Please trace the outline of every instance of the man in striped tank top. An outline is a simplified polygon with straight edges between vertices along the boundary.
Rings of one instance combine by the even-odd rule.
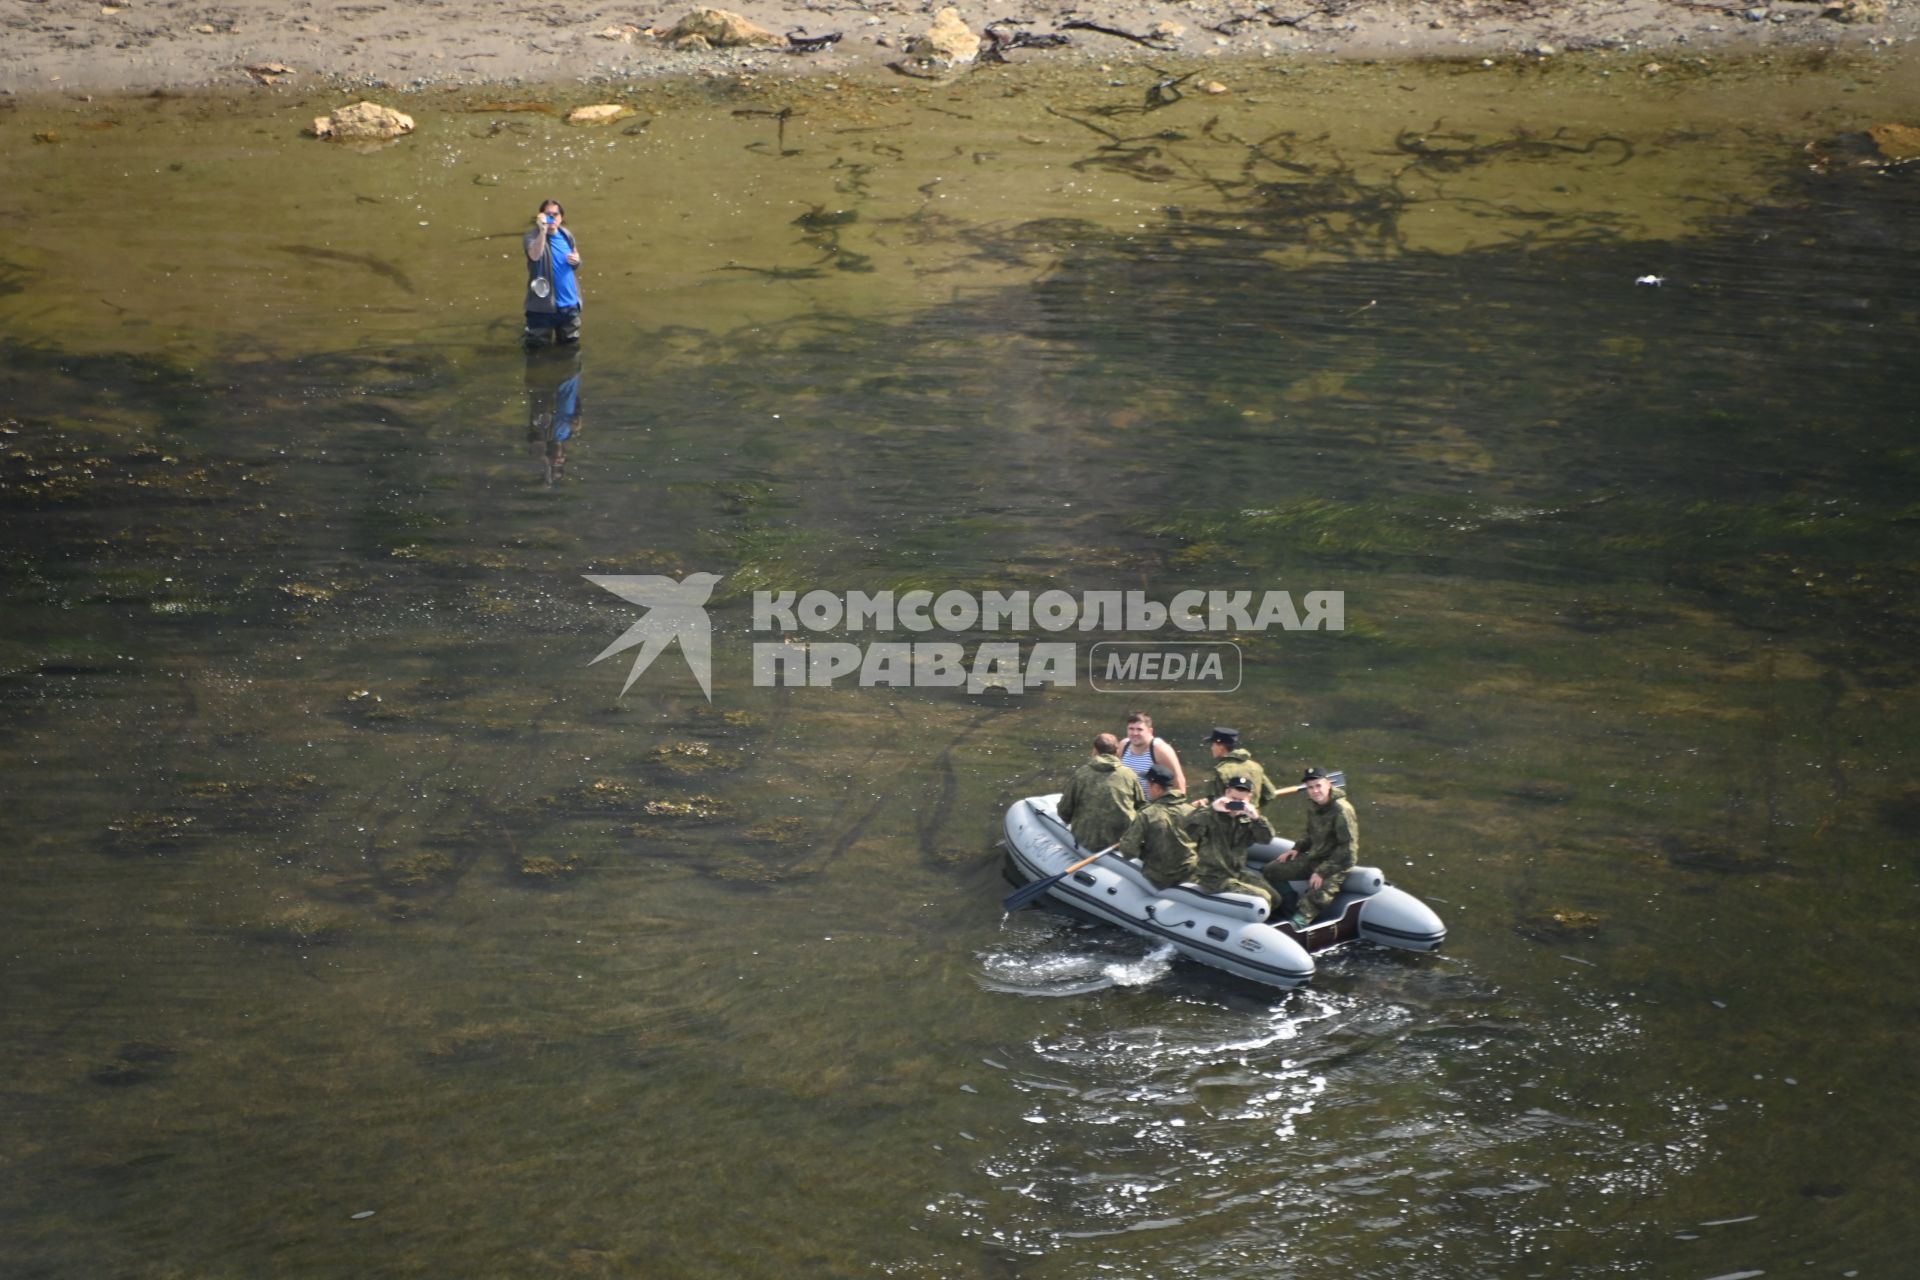
[[[1120,757],[1121,763],[1132,769],[1145,785],[1147,771],[1157,765],[1173,778],[1173,790],[1185,792],[1186,779],[1178,757],[1171,745],[1154,735],[1152,717],[1143,712],[1135,711],[1128,714],[1125,747]]]

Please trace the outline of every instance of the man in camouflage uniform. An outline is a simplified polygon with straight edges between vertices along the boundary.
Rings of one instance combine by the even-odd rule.
[[[1260,806],[1267,806],[1279,795],[1278,789],[1270,780],[1263,769],[1239,743],[1240,735],[1238,729],[1216,726],[1211,731],[1206,742],[1216,763],[1202,800],[1210,801],[1225,795],[1229,780],[1234,777],[1246,777],[1253,783],[1253,801]]]
[[[1102,733],[1093,740],[1093,759],[1079,767],[1068,782],[1058,806],[1058,817],[1070,827],[1079,846],[1089,850],[1106,850],[1129,828],[1143,800],[1138,775],[1120,762],[1118,738],[1109,733]]]
[[[1274,893],[1261,876],[1248,870],[1247,851],[1251,845],[1274,839],[1272,827],[1252,803],[1254,782],[1249,776],[1237,775],[1228,778],[1226,795],[1188,810],[1183,826],[1197,848],[1196,884],[1207,893],[1233,892],[1253,895],[1272,905]]]
[[[1337,894],[1358,856],[1357,818],[1343,788],[1335,787],[1324,772],[1310,767],[1302,778],[1310,808],[1305,833],[1294,847],[1264,868],[1265,878],[1281,896],[1281,910],[1293,912],[1289,923],[1297,930],[1305,929]],[[1289,882],[1306,879],[1309,887],[1304,894],[1296,894]]]
[[[1197,864],[1196,848],[1183,828],[1186,806],[1186,793],[1174,787],[1174,777],[1156,764],[1145,773],[1149,802],[1136,816],[1115,847],[1121,855],[1141,860],[1147,878],[1158,888],[1165,889],[1186,881],[1194,875]]]

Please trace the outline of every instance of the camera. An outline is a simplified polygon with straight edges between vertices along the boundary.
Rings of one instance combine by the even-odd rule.
[[[1225,803],[1224,808],[1233,811],[1244,811],[1247,807],[1246,802],[1239,800],[1230,800]]]

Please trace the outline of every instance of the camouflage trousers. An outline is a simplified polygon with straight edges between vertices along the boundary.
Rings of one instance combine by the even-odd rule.
[[[1274,891],[1261,877],[1250,873],[1246,876],[1199,882],[1203,891],[1209,893],[1239,893],[1255,897],[1267,903],[1271,914],[1274,901]]]
[[[1278,915],[1289,917],[1298,913],[1310,922],[1340,893],[1347,872],[1343,871],[1326,876],[1318,889],[1295,890],[1289,882],[1290,877],[1300,876],[1303,869],[1296,868],[1295,864],[1275,861],[1264,868],[1263,875],[1279,899]]]

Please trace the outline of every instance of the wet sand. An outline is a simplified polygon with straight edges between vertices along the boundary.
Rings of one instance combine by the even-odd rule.
[[[937,4],[748,0],[730,8],[773,32],[839,33],[843,38],[817,53],[797,54],[781,49],[686,51],[655,39],[694,6],[681,0],[663,5],[500,4],[492,0],[324,0],[300,7],[246,0],[219,5],[187,0],[11,0],[0,13],[0,93],[17,97],[102,94],[213,87],[395,89],[530,82],[622,83],[671,76],[880,72],[900,60],[907,41],[927,29]],[[1823,0],[1712,4],[1702,0],[1542,0],[1282,0],[1263,6],[1248,0],[1103,0],[1084,6],[1060,0],[1029,0],[1009,5],[960,4],[958,15],[976,33],[990,23],[1008,32],[1052,33],[1071,20],[1109,29],[1069,29],[1067,47],[1018,49],[1007,53],[1008,64],[1156,60],[1189,70],[1204,59],[1550,58],[1593,49],[1645,57],[1831,47],[1864,50],[1907,44],[1920,32],[1920,5],[1859,0],[1851,22]],[[271,65],[289,73],[249,71]]]

